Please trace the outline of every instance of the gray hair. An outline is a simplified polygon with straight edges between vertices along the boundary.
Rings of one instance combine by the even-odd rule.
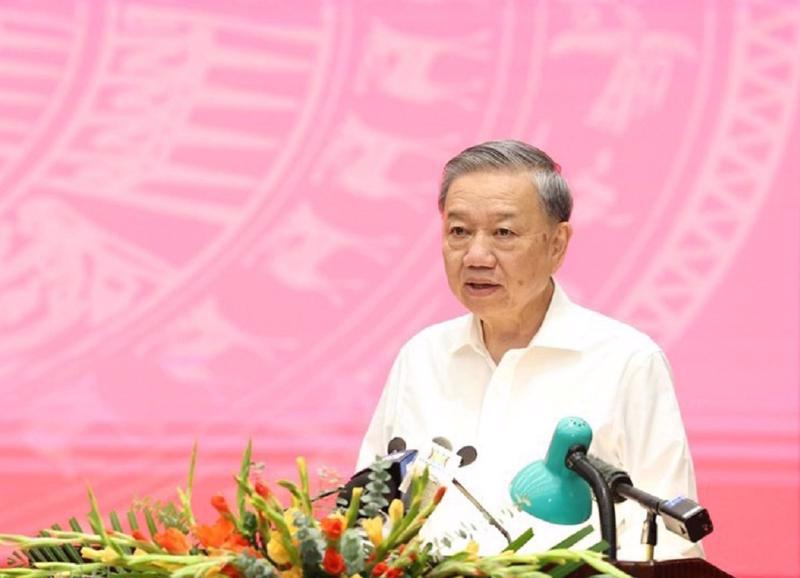
[[[561,174],[559,165],[545,152],[524,142],[513,140],[487,141],[486,142],[467,148],[449,161],[445,166],[442,175],[439,197],[439,210],[443,211],[448,191],[453,181],[466,174],[489,171],[500,172],[530,171],[545,213],[556,222],[568,221],[571,214],[573,203],[568,184]]]

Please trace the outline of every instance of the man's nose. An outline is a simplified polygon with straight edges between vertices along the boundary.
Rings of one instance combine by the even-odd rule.
[[[491,238],[484,234],[480,233],[473,236],[469,243],[469,245],[463,259],[464,266],[471,267],[494,267],[496,260],[491,242]]]

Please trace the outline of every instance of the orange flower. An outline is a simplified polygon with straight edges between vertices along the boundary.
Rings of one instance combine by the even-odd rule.
[[[346,565],[343,556],[334,549],[330,548],[325,551],[322,565],[324,570],[329,574],[337,576],[346,570]]]
[[[227,503],[226,499],[221,495],[214,495],[211,499],[211,504],[221,515],[230,514],[230,510]]]
[[[386,571],[385,578],[399,578],[403,575],[404,571],[401,568],[393,567]]]
[[[176,528],[171,527],[165,529],[165,531],[158,533],[154,536],[154,541],[160,546],[168,552],[172,554],[184,554],[188,553],[190,549],[190,545],[185,535]]]
[[[149,540],[148,539],[144,533],[139,530],[133,530],[131,535],[135,540],[140,541],[146,542]]]
[[[434,504],[439,504],[441,501],[446,491],[446,486],[440,486],[437,490],[434,496],[433,500]]]
[[[344,531],[345,527],[344,521],[341,516],[330,515],[322,520],[320,523],[321,531],[329,540],[334,541],[339,539]]]
[[[383,575],[388,569],[388,565],[384,562],[380,562],[376,564],[372,571],[372,576],[377,577]]]
[[[256,481],[255,486],[255,490],[258,495],[265,499],[269,499],[271,493],[268,487],[260,481]]]
[[[208,548],[213,548],[240,551],[249,545],[247,539],[236,531],[235,525],[227,518],[222,517],[213,525],[198,525],[193,528],[193,532],[202,545]]]

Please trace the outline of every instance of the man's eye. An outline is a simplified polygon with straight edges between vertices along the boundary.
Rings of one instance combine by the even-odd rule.
[[[511,237],[515,234],[509,229],[505,228],[501,228],[496,230],[496,234],[498,237],[505,238]]]
[[[454,226],[450,228],[450,234],[454,236],[459,237],[466,235],[466,230],[464,227],[458,226]]]

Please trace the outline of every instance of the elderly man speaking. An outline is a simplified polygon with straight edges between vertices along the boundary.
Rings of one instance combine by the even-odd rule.
[[[546,153],[525,143],[510,140],[488,142],[468,148],[449,161],[444,168],[438,200],[442,219],[442,250],[449,287],[470,314],[426,328],[405,344],[396,359],[360,450],[359,466],[363,468],[385,453],[390,439],[401,436],[412,449],[422,447],[437,435],[449,439],[456,446],[473,445],[479,453],[476,462],[458,471],[458,480],[513,533],[532,526],[535,533],[533,548],[549,548],[576,528],[551,525],[514,511],[508,495],[509,482],[522,467],[545,455],[556,424],[564,416],[579,416],[587,421],[595,432],[590,452],[628,472],[637,488],[662,497],[696,497],[693,467],[667,361],[661,349],[650,338],[631,327],[572,303],[553,277],[563,263],[573,231],[569,221],[573,200],[559,166]],[[501,549],[505,543],[458,491],[450,491],[428,523],[427,536],[455,535],[464,527],[481,545],[482,553]],[[617,505],[618,558],[635,560],[644,557],[639,535],[646,512],[633,503]],[[703,555],[701,549],[661,529],[656,558]]]

